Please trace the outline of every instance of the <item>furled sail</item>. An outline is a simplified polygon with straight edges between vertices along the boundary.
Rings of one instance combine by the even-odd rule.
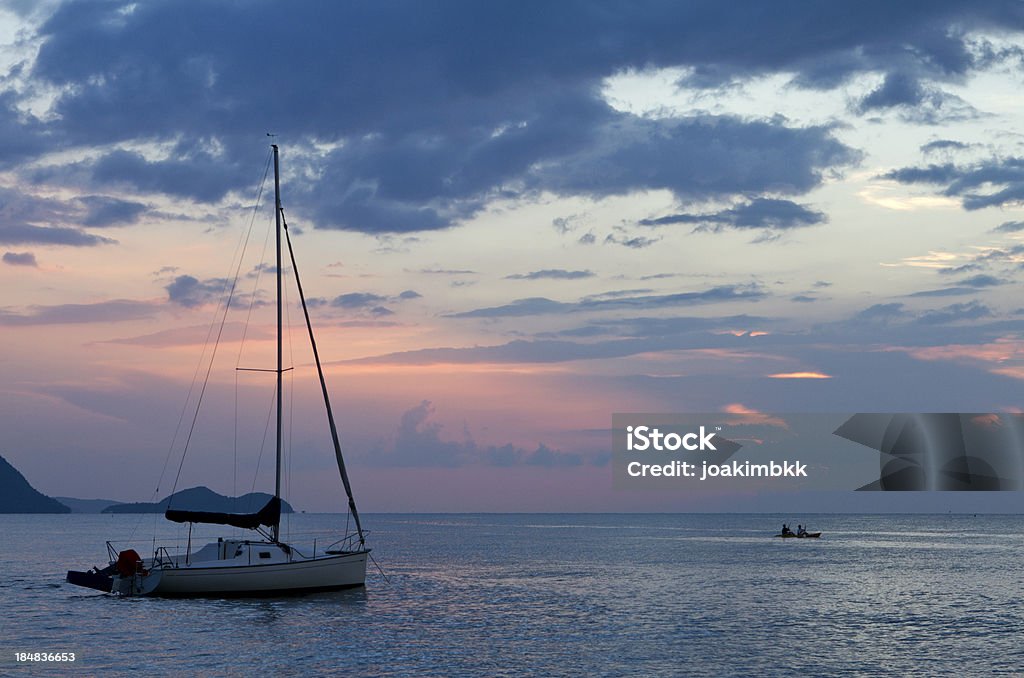
[[[167,519],[175,522],[184,523],[188,522],[195,523],[220,524],[246,529],[256,529],[260,526],[274,527],[280,523],[281,503],[280,498],[275,496],[258,512],[250,514],[241,514],[169,509],[164,513]]]

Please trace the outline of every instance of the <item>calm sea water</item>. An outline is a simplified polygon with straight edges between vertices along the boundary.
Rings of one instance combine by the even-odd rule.
[[[0,516],[4,537],[0,558],[0,673],[186,674],[507,675],[862,675],[891,674],[956,675],[1024,672],[1024,516],[785,516],[824,532],[822,540],[773,540],[783,515],[534,515],[371,515],[365,517],[375,555],[390,583],[371,566],[366,589],[293,598],[204,600],[123,599],[63,584],[64,570],[105,563],[104,540],[134,535],[133,545],[146,553],[156,529],[163,539],[183,536],[179,528],[137,516]],[[14,652],[75,652],[75,664],[36,666],[14,662]],[[291,532],[320,533],[344,518],[326,515],[293,515]]]

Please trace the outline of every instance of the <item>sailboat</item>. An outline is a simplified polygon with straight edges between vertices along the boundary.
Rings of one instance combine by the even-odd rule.
[[[184,554],[172,553],[165,547],[156,547],[152,557],[143,558],[133,549],[117,550],[107,541],[109,566],[85,571],[68,571],[66,579],[71,584],[107,592],[132,596],[181,596],[274,595],[339,589],[364,586],[367,562],[370,555],[343,457],[323,371],[282,208],[278,145],[272,144],[274,173],[275,203],[277,310],[277,363],[276,372],[277,441],[275,494],[258,512],[245,514],[167,509],[164,516],[171,521],[189,524],[189,535],[194,524],[218,524],[254,531],[253,538],[221,538],[192,552],[189,545]],[[338,469],[356,531],[318,553],[315,547],[304,550],[281,540],[281,513],[283,390],[282,309],[282,234],[287,245],[323,396]]]

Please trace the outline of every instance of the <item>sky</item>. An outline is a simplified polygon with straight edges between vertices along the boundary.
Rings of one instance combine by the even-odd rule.
[[[658,511],[873,507],[1021,510],[1018,492],[976,498],[839,492],[869,483],[878,458],[865,450],[863,479],[820,468],[819,483],[652,492],[614,490],[610,464],[612,413],[1019,412],[1024,381],[1024,305],[1020,298],[1024,242],[1024,8],[1012,2],[428,2],[222,3],[154,0],[146,2],[0,1],[0,293],[0,452],[46,494],[142,501],[200,483],[225,493],[272,488],[265,422],[273,404],[273,380],[235,367],[273,367],[272,250],[266,248],[267,159],[271,141],[281,148],[283,199],[358,500],[364,511]],[[299,509],[343,509],[323,412],[291,293],[286,495]],[[174,482],[226,286],[238,271],[238,282],[178,484]]]

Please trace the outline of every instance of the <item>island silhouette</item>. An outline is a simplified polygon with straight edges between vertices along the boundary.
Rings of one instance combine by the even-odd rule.
[[[102,499],[81,499],[69,497],[52,498],[36,490],[20,472],[0,455],[0,514],[25,513],[47,513],[51,514],[84,513],[132,514],[143,513],[164,513],[169,506],[178,509],[227,513],[252,513],[266,505],[272,495],[262,492],[251,492],[236,498],[220,494],[204,486],[185,489],[166,496],[158,502],[124,502]],[[294,513],[294,509],[283,499],[281,505],[281,513]]]

